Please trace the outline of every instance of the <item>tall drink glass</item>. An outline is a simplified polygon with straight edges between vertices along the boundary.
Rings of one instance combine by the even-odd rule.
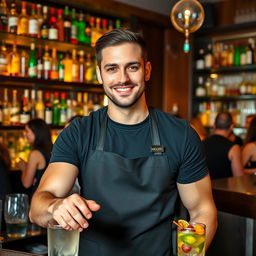
[[[10,237],[23,237],[26,235],[28,219],[29,204],[29,200],[28,195],[24,194],[10,194],[6,195],[4,211],[4,219],[5,217],[7,235]]]
[[[178,227],[177,230],[177,238],[178,256],[204,256],[205,254],[205,225],[201,223],[190,223],[189,227],[183,228]]]
[[[79,244],[80,234],[79,232],[74,230],[70,231],[64,229],[59,225],[53,224],[49,224],[48,227],[47,231],[48,249],[48,256],[78,256]]]

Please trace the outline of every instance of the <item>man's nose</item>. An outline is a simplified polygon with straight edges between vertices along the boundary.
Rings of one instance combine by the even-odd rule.
[[[119,83],[123,83],[123,84],[130,80],[129,77],[129,76],[126,70],[120,70],[119,81]]]

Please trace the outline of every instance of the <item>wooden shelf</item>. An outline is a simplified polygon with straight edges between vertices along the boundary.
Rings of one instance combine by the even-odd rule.
[[[0,125],[0,130],[10,131],[15,130],[23,130],[25,127],[25,125],[19,125],[15,126],[9,125],[8,126]],[[62,125],[49,125],[51,130],[61,130],[65,127]]]
[[[0,31],[0,36],[1,40],[6,42],[5,43],[8,45],[13,45],[13,42],[16,42],[18,47],[21,46],[26,47],[30,47],[31,43],[35,43],[37,49],[38,45],[40,45],[43,49],[45,45],[48,45],[50,49],[55,48],[56,48],[58,52],[62,52],[71,51],[74,49],[78,50],[76,51],[83,50],[87,53],[94,53],[94,49],[92,47],[82,44],[72,44],[70,43],[53,40],[41,39],[35,37],[18,35],[6,32]]]
[[[66,82],[55,80],[47,80],[34,78],[22,77],[18,77],[6,76],[0,75],[0,87],[9,88],[9,87],[14,88],[18,88],[39,89],[55,90],[68,91],[85,91],[97,93],[103,93],[102,85],[98,84],[74,83],[76,82]]]
[[[200,102],[207,101],[231,101],[248,100],[256,100],[256,95],[241,95],[237,96],[210,96],[200,97],[196,97],[194,98],[195,100]]]

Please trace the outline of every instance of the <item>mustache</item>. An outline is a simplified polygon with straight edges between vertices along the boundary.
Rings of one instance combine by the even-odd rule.
[[[132,86],[137,86],[137,84],[132,82],[126,82],[124,83],[118,83],[111,86],[110,87],[111,89],[115,87],[119,87]]]

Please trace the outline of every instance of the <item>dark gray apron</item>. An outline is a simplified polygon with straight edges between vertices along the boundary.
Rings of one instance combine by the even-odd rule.
[[[82,196],[88,199],[94,200],[100,204],[101,208],[98,212],[94,212],[91,220],[89,220],[89,228],[81,232],[79,254],[81,256],[170,256],[172,251],[171,230],[171,218],[174,212],[174,208],[177,196],[175,174],[170,170],[167,157],[162,151],[163,148],[160,143],[156,117],[153,108],[149,115],[152,143],[151,152],[149,157],[145,157],[133,159],[127,159],[115,153],[104,151],[104,145],[107,128],[107,111],[104,112],[103,119],[101,123],[101,134],[95,151],[90,151],[88,157],[85,168],[81,168],[80,181],[82,188]]]

